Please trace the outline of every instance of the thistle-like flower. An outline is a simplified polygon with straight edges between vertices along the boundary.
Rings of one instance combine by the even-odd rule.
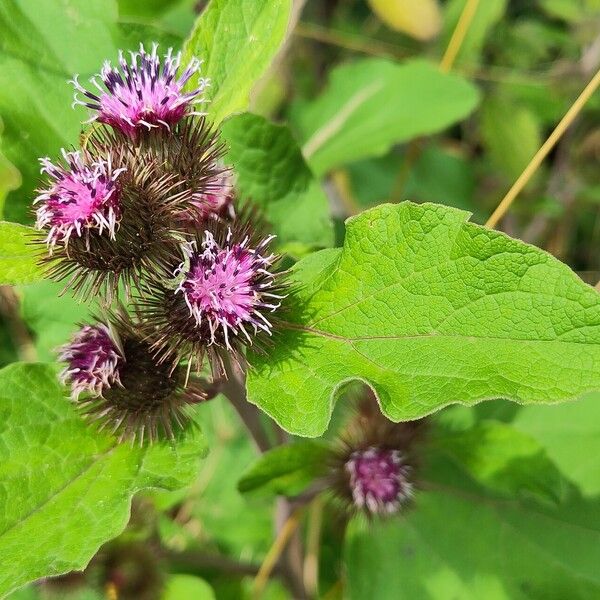
[[[124,358],[120,349],[114,341],[109,328],[104,324],[100,323],[92,326],[88,325],[81,328],[72,338],[70,342],[60,348],[58,357],[59,361],[67,363],[60,375],[61,381],[71,386],[71,396],[76,401],[82,393],[86,392],[94,396],[100,396],[115,384],[120,385],[120,370],[124,363]]]
[[[38,198],[38,227],[48,229],[49,254],[45,259],[50,265],[49,276],[57,280],[66,280],[75,294],[83,299],[104,292],[109,299],[117,294],[121,281],[127,293],[133,285],[139,288],[148,274],[158,277],[169,277],[180,258],[180,243],[188,228],[181,220],[181,215],[192,215],[198,220],[198,202],[202,194],[214,191],[211,185],[222,173],[217,163],[222,149],[201,117],[178,124],[172,131],[144,137],[137,142],[104,126],[98,128],[87,138],[86,149],[70,157],[67,166],[61,170],[44,160],[44,169],[54,181]],[[51,218],[64,220],[64,207],[98,207],[89,219],[76,221],[71,225],[54,224]],[[88,187],[70,183],[89,180]],[[57,200],[57,190],[62,193]]]
[[[205,101],[202,95],[209,84],[208,79],[200,78],[197,89],[187,92],[183,91],[184,86],[194,74],[198,72],[201,63],[198,59],[192,58],[185,70],[178,76],[182,53],[173,54],[173,50],[169,48],[162,62],[157,53],[158,44],[153,44],[151,53],[147,53],[141,44],[138,53],[131,53],[131,60],[128,65],[121,50],[119,54],[119,68],[113,67],[110,62],[106,61],[99,75],[100,83],[97,76],[91,78],[91,82],[98,90],[93,92],[83,87],[75,76],[72,82],[76,90],[74,104],[83,105],[97,112],[90,120],[108,124],[135,139],[140,131],[163,127],[167,129],[182,119],[187,114],[202,114],[190,109],[194,104]],[[80,98],[77,92],[83,95],[85,99]]]
[[[46,241],[51,252],[56,244],[67,245],[72,235],[85,239],[85,243],[89,248],[89,236],[91,229],[101,236],[104,232],[113,240],[122,211],[119,178],[125,168],[113,168],[110,160],[95,160],[85,156],[80,152],[67,152],[63,149],[64,164],[53,164],[48,157],[41,159],[42,173],[47,174],[51,181],[47,188],[41,190],[33,203],[37,205],[36,214],[36,228],[41,231],[47,231]]]
[[[409,481],[410,469],[400,451],[396,449],[370,447],[366,449],[354,451],[345,464],[346,469],[349,475],[349,483],[354,503],[357,508],[367,510],[372,514],[391,514],[397,512],[401,505],[411,497],[414,485]]]
[[[141,301],[144,314],[157,333],[154,346],[161,357],[187,359],[199,366],[209,350],[213,372],[220,362],[219,350],[227,351],[238,361],[242,345],[249,346],[272,335],[273,325],[268,314],[277,310],[284,296],[275,267],[279,257],[267,251],[273,236],[268,236],[255,243],[250,234],[250,222],[240,225],[239,221],[230,226],[218,221],[207,222],[207,228],[192,241],[183,245],[184,260],[173,273],[175,283],[170,287],[157,283],[158,293]]]
[[[358,401],[357,412],[338,441],[334,443],[328,463],[328,473],[325,477],[325,487],[330,488],[349,514],[364,513],[368,518],[389,516],[397,513],[411,502],[416,485],[419,449],[425,428],[425,421],[393,423],[383,417],[372,394],[369,392]]]
[[[62,381],[71,388],[71,397],[86,417],[101,423],[101,428],[107,427],[121,439],[138,437],[141,443],[146,435],[153,441],[162,434],[173,438],[175,427],[183,427],[186,417],[185,407],[189,404],[202,401],[205,397],[203,392],[194,382],[185,387],[186,373],[179,367],[157,362],[146,338],[146,332],[142,323],[132,322],[122,309],[120,315],[112,315],[108,321],[84,326],[74,335],[71,341],[59,349],[59,360],[67,364],[61,375]]]

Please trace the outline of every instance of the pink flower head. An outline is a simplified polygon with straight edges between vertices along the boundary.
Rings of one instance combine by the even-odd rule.
[[[70,384],[72,397],[76,400],[82,392],[86,392],[98,397],[115,383],[120,385],[119,368],[124,364],[124,359],[107,326],[103,324],[98,324],[94,326],[84,326],[73,336],[70,342],[59,349],[59,361],[68,363],[60,375],[62,382]]]
[[[153,44],[151,54],[147,53],[142,44],[137,54],[132,51],[130,65],[125,59],[121,50],[119,54],[119,68],[113,67],[110,62],[106,61],[99,75],[102,85],[98,81],[97,76],[91,78],[90,82],[97,88],[98,92],[93,92],[81,86],[76,75],[71,82],[77,91],[86,97],[82,101],[76,92],[74,104],[80,104],[98,112],[92,119],[109,125],[134,138],[142,127],[149,129],[161,126],[168,128],[179,121],[185,114],[201,114],[188,112],[191,105],[204,100],[201,95],[209,84],[208,79],[200,78],[197,89],[183,93],[184,84],[199,70],[201,62],[193,57],[181,75],[177,78],[181,60],[181,53],[173,54],[173,49],[169,48],[161,66],[161,60],[157,55],[158,44]]]
[[[359,508],[365,508],[372,514],[389,514],[397,511],[403,502],[411,497],[413,486],[407,479],[410,468],[403,462],[401,453],[397,450],[370,447],[365,450],[356,451],[352,453],[345,466],[350,476],[350,485],[354,504]]]
[[[210,232],[206,230],[199,252],[195,241],[187,244],[185,249],[189,264],[183,263],[175,274],[185,272],[184,277],[176,291],[182,293],[191,315],[200,329],[206,331],[209,338],[209,345],[215,343],[217,333],[227,348],[231,349],[229,336],[243,333],[251,345],[252,341],[245,326],[251,327],[256,335],[259,329],[271,335],[272,325],[263,314],[264,310],[275,311],[280,305],[278,301],[282,296],[268,292],[274,285],[274,276],[267,270],[276,260],[274,253],[263,257],[262,253],[274,236],[267,237],[254,249],[248,248],[248,236],[240,243],[232,243],[232,233],[229,229],[225,242],[221,247]]]
[[[54,181],[48,189],[41,190],[34,203],[39,205],[36,210],[36,228],[40,230],[49,229],[46,241],[51,249],[59,242],[67,245],[70,237],[74,235],[81,237],[88,234],[90,230],[97,230],[101,235],[106,229],[113,240],[121,212],[120,195],[117,180],[124,169],[112,169],[111,162],[102,160],[86,163],[80,152],[67,152],[63,149],[63,155],[66,166],[52,163],[49,158],[40,159],[42,166],[41,172],[46,174]]]

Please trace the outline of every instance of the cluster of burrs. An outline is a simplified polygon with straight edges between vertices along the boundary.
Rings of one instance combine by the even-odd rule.
[[[273,236],[263,236],[260,216],[247,200],[242,207],[236,198],[233,172],[223,164],[224,147],[200,110],[209,81],[199,76],[200,60],[192,59],[185,69],[180,69],[181,54],[174,55],[170,49],[161,60],[154,44],[150,53],[142,47],[127,61],[121,52],[118,67],[106,61],[99,75],[91,78],[89,90],[74,79],[75,103],[85,105],[92,113],[78,150],[62,151],[62,161],[40,160],[47,180],[35,200],[36,228],[44,234],[46,271],[83,301],[98,300],[102,317],[82,327],[60,351],[60,360],[67,364],[61,375],[77,404],[121,438],[172,436],[185,419],[186,405],[204,397],[196,374],[202,372],[213,378],[224,376],[224,360],[242,361],[245,346],[259,347],[272,333],[272,312],[278,310],[282,297],[280,278],[276,271],[278,257],[267,249]]]

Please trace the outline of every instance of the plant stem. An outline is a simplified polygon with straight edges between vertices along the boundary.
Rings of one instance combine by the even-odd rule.
[[[524,188],[547,156],[581,111],[587,102],[600,85],[600,70],[598,70],[547,139],[534,156],[523,172],[518,178],[494,211],[486,223],[487,227],[494,228],[506,213],[518,195]]]
[[[318,598],[320,542],[323,513],[323,502],[321,496],[317,496],[312,502],[308,518],[307,547],[303,570],[303,580],[308,596]]]
[[[195,550],[186,550],[181,552],[168,552],[166,557],[170,563],[178,567],[190,567],[196,569],[212,569],[231,574],[243,576],[254,575],[259,571],[260,565],[253,563],[235,560],[221,555]]]
[[[257,600],[261,597],[267,582],[278,561],[299,524],[302,509],[300,507],[291,512],[281,527],[275,540],[268,552],[262,564],[254,581],[253,588],[253,598]]]
[[[300,37],[343,48],[347,50],[354,51],[376,56],[392,58],[402,58],[406,56],[408,51],[395,45],[377,41],[373,39],[355,36],[342,32],[329,29],[316,24],[301,22],[296,27],[294,34]]]
[[[467,0],[452,35],[442,59],[440,63],[440,70],[445,73],[450,71],[456,59],[477,10],[479,4],[479,0]]]
[[[264,452],[268,450],[272,447],[271,443],[263,427],[258,409],[247,401],[245,385],[245,374],[239,365],[233,363],[228,357],[224,357],[224,361],[227,379],[221,383],[220,390],[229,400],[235,409],[251,435],[256,445],[260,452]]]
[[[37,360],[37,352],[26,325],[21,317],[19,309],[20,303],[20,299],[11,286],[0,286],[0,313],[6,320],[7,327],[11,338],[15,346],[20,361],[33,362]]]

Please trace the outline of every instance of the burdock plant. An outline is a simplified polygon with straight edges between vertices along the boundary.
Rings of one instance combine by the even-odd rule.
[[[7,340],[0,361],[23,360],[0,371],[0,598],[35,580],[25,595],[68,597],[67,585],[84,580],[84,595],[119,600],[201,597],[414,599],[479,598],[600,598],[600,485],[596,443],[600,411],[600,295],[560,261],[518,237],[565,256],[596,285],[593,235],[597,233],[597,104],[583,108],[600,85],[593,1],[538,3],[465,0],[294,2],[290,0],[131,1],[47,0],[0,3],[0,119],[0,206],[6,219],[24,220],[24,199],[36,228],[0,220],[0,339]],[[133,52],[116,52],[111,43],[151,31],[176,39],[195,10],[201,14],[179,52],[135,40]],[[385,24],[410,36],[438,11],[437,26],[410,45]],[[563,118],[577,79],[590,82]],[[535,50],[522,57],[523,36],[536,33]],[[507,212],[521,192],[530,200],[506,220]],[[347,410],[357,388],[369,405]],[[83,574],[53,582],[37,580],[70,572]],[[358,32],[364,43],[348,43],[343,31]],[[55,347],[58,365],[39,363]],[[509,71],[526,64],[516,85]],[[502,187],[531,160],[512,187]],[[41,155],[41,178],[30,171]],[[569,400],[563,409],[542,406]],[[515,236],[493,230],[500,223]],[[492,213],[492,196],[503,198]],[[449,48],[434,60],[445,39]]]
[[[185,405],[203,398],[190,371],[202,372],[207,355],[214,377],[225,375],[224,361],[243,362],[243,349],[271,335],[273,326],[267,315],[276,311],[285,295],[276,270],[278,257],[267,249],[274,236],[258,234],[265,224],[247,201],[242,211],[236,211],[233,173],[222,163],[223,145],[196,106],[201,104],[209,80],[201,79],[196,90],[184,92],[184,84],[200,69],[200,61],[194,58],[179,74],[181,56],[169,50],[161,63],[155,43],[148,54],[142,45],[127,64],[121,51],[118,69],[106,62],[100,74],[90,80],[96,91],[85,89],[75,76],[76,102],[93,110],[92,128],[82,135],[82,149],[63,153],[64,163],[55,164],[45,157],[42,170],[49,180],[36,199],[36,226],[44,235],[50,276],[65,282],[83,300],[97,295],[106,307],[119,295],[130,301],[131,319],[123,307],[108,320],[86,325],[59,351],[59,359],[67,365],[60,376],[71,388],[72,396],[85,415],[101,422],[121,439],[172,437],[175,428],[185,422]]]

